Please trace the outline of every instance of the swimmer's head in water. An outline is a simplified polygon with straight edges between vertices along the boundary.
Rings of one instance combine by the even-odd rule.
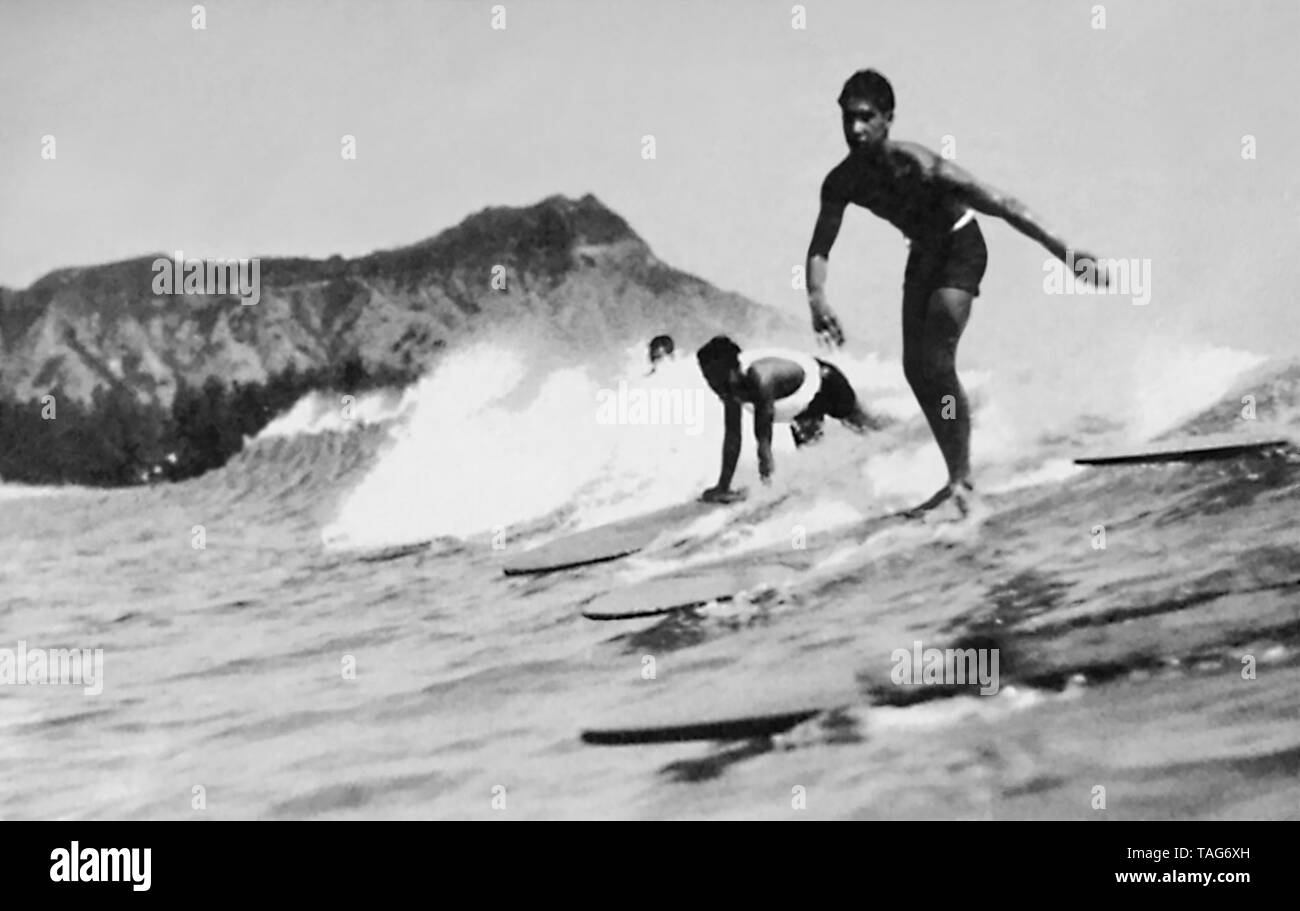
[[[895,103],[892,87],[886,78],[874,69],[856,71],[845,83],[838,100],[842,113],[842,120],[845,140],[853,151],[873,151],[886,139],[893,118]]]
[[[672,354],[675,350],[675,346],[671,337],[664,335],[660,335],[651,340],[649,344],[649,359],[652,364]]]
[[[740,347],[731,339],[723,334],[715,337],[698,350],[697,359],[703,374],[710,387],[721,396],[728,387],[733,374],[739,372],[739,359]]]

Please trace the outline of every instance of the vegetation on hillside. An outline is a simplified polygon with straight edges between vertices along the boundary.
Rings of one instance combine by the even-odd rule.
[[[7,482],[117,486],[193,477],[220,466],[242,449],[243,444],[310,390],[330,390],[352,394],[381,387],[406,385],[416,377],[387,366],[369,367],[354,357],[329,368],[299,371],[291,367],[261,383],[226,383],[212,375],[200,387],[180,383],[169,409],[144,402],[124,384],[97,389],[86,405],[52,387],[46,396],[24,402],[0,399],[0,478]]]

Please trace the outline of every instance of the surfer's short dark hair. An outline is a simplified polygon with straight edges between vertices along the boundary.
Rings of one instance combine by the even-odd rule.
[[[866,100],[886,114],[894,112],[895,98],[891,84],[882,74],[873,69],[864,69],[856,72],[846,81],[837,101],[842,108],[849,100],[856,99]]]
[[[738,366],[740,348],[732,339],[725,335],[717,335],[698,350],[697,359],[702,369],[707,369],[712,366]]]

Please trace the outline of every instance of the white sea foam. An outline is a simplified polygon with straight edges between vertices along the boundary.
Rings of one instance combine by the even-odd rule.
[[[352,546],[388,545],[446,535],[509,534],[512,527],[564,509],[571,516],[566,530],[591,527],[686,501],[716,482],[722,441],[722,410],[688,353],[663,363],[648,377],[641,347],[629,350],[622,373],[598,379],[583,364],[544,373],[515,348],[484,341],[449,355],[432,374],[402,394],[359,396],[353,410],[362,422],[393,421],[393,441],[344,500],[336,521],[324,532],[327,542]],[[778,478],[771,491],[755,487],[752,424],[745,411],[742,452],[735,483],[751,487],[751,506],[767,497],[792,494],[773,516],[740,531],[725,528],[724,512],[699,520],[719,527],[686,529],[686,537],[726,536],[734,548],[761,547],[789,536],[797,514],[810,503],[835,504],[817,524],[838,523],[927,496],[947,478],[944,463],[927,430],[899,366],[870,354],[858,357],[841,352],[830,356],[857,388],[867,408],[900,422],[886,431],[797,452],[786,428],[778,426],[773,442]],[[985,491],[1002,492],[1068,478],[1075,469],[1057,452],[1035,463],[1032,453],[1050,415],[1018,406],[1016,383],[1001,383],[992,371],[962,371],[973,402],[972,462]],[[1151,355],[1131,367],[1145,378],[1130,389],[1117,382],[1114,415],[1127,415],[1132,435],[1149,434],[1214,401],[1238,373],[1260,360],[1248,353],[1211,348]],[[622,396],[663,394],[700,405],[654,422],[602,418],[600,405],[617,386]],[[318,396],[305,399],[261,436],[319,432],[354,425],[339,416],[338,403]],[[828,436],[841,433],[828,421]]]
[[[299,399],[290,410],[273,419],[256,435],[255,440],[348,431],[364,425],[383,423],[403,416],[414,402],[417,387],[411,387],[404,392],[389,390],[378,390],[353,396],[334,393],[311,392]]]
[[[1147,345],[1131,367],[1131,385],[1130,405],[1126,417],[1134,439],[1142,441],[1169,429],[1218,400],[1238,375],[1266,360],[1264,356],[1225,347],[1159,344],[1153,342]]]

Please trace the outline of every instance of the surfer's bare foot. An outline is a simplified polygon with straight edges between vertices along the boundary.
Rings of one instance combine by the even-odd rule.
[[[982,527],[989,512],[982,498],[976,495],[972,489],[960,484],[943,505],[925,514],[924,524],[934,527],[934,541],[954,544],[969,543]]]
[[[944,486],[927,500],[917,506],[902,511],[902,514],[913,518],[917,518],[948,500],[953,496],[954,490],[953,485],[949,484]]]
[[[969,482],[965,482],[955,487],[952,498],[961,514],[961,521],[966,522],[976,523],[982,520],[989,511],[982,497],[978,496]]]
[[[718,503],[732,503],[746,499],[747,493],[746,488],[730,489],[715,487],[704,491],[700,498],[703,502]]]
[[[947,502],[953,506],[958,518],[963,520],[979,509],[980,500],[976,496],[970,481],[951,482],[943,487],[922,504],[904,511],[903,514],[912,518],[919,518]]]

